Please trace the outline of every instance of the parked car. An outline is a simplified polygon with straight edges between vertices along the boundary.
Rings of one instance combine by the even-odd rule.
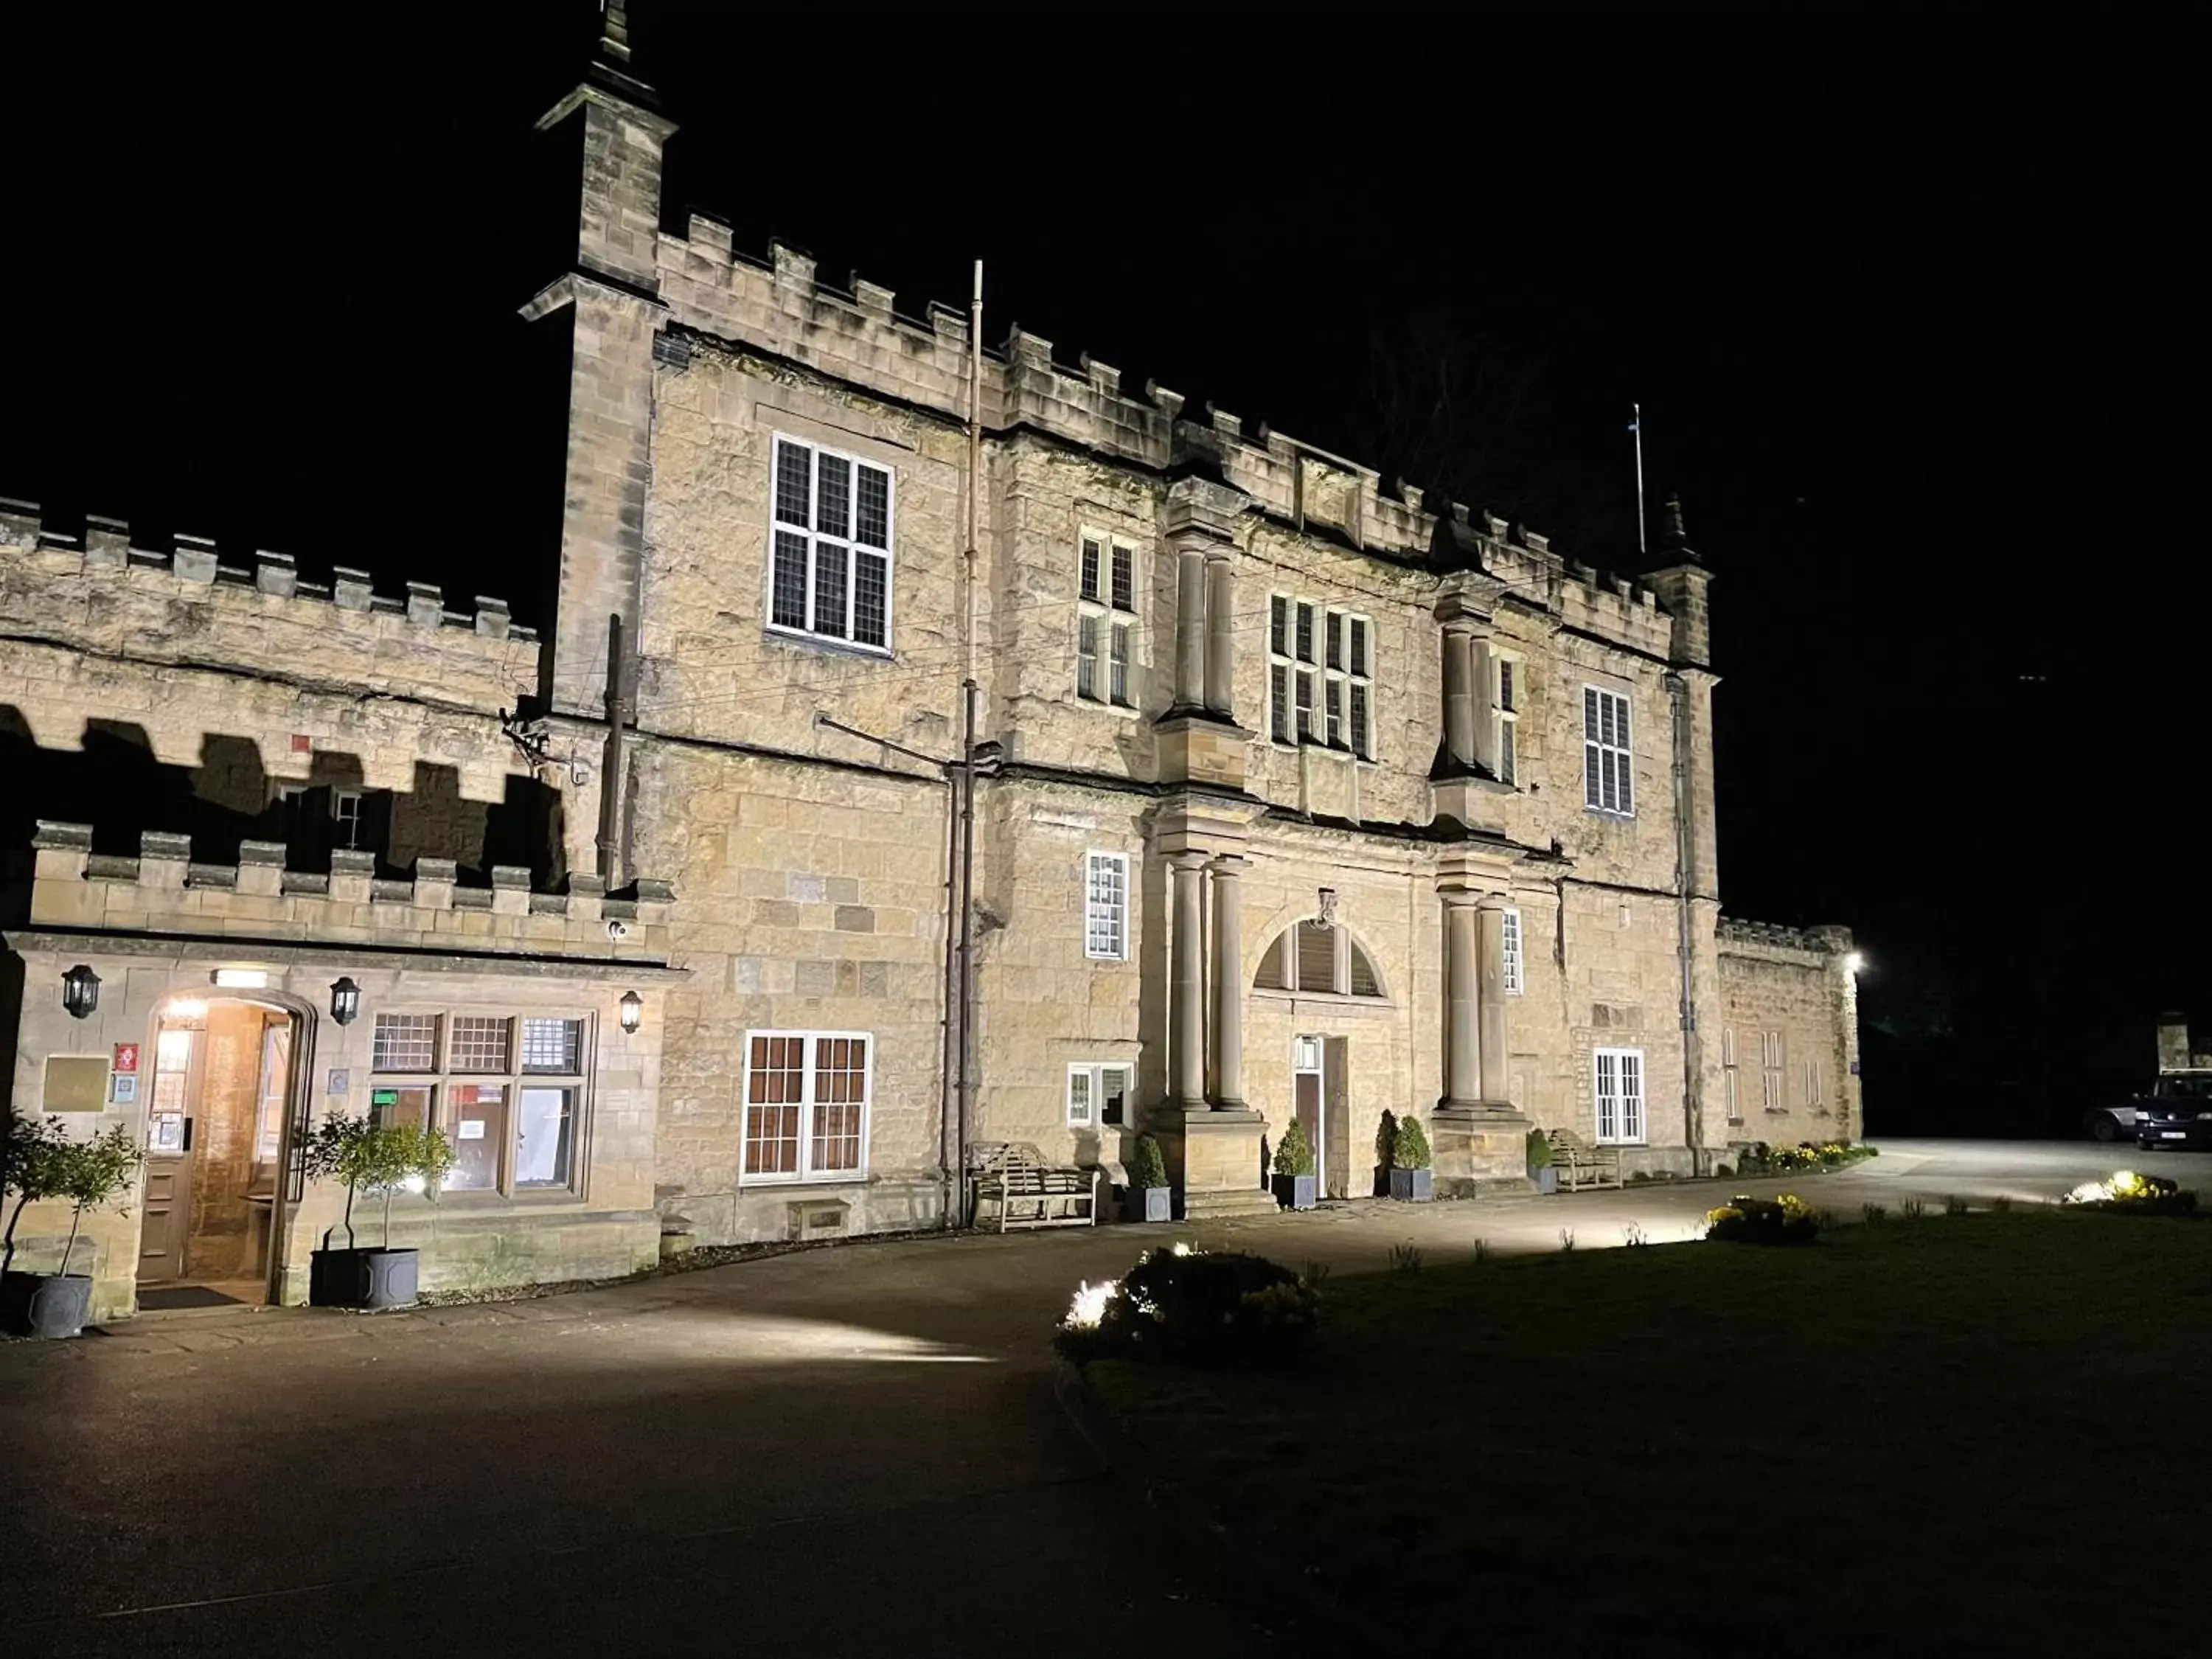
[[[2141,1148],[2172,1150],[2212,1146],[2212,1072],[2162,1074],[2149,1096],[2140,1097],[2132,1103],[2136,1109],[2135,1132]]]
[[[2124,1104],[2095,1108],[2085,1115],[2082,1127],[2092,1138],[2101,1142],[2111,1142],[2136,1135],[2139,1109],[2138,1102],[2132,1100]]]

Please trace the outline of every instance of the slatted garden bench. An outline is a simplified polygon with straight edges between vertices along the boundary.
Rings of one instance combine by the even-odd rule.
[[[1014,1143],[975,1148],[974,1224],[982,1226],[987,1206],[995,1206],[998,1231],[1067,1225],[1096,1225],[1097,1170],[1047,1164],[1034,1145]]]
[[[1622,1187],[1619,1149],[1609,1146],[1597,1146],[1586,1141],[1572,1131],[1562,1128],[1546,1132],[1559,1188],[1571,1191],[1583,1188]]]

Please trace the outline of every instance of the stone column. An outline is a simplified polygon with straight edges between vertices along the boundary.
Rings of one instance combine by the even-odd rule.
[[[1206,687],[1206,561],[1202,546],[1187,544],[1178,548],[1178,580],[1176,635],[1176,672],[1175,705],[1177,709],[1194,710],[1204,707]]]
[[[1212,860],[1213,921],[1212,944],[1213,984],[1212,1018],[1208,1033],[1217,1109],[1234,1110],[1244,1107],[1242,1088],[1242,1007],[1244,991],[1241,967],[1241,875],[1249,866],[1249,860],[1236,855],[1224,855]]]
[[[1469,687],[1470,726],[1472,739],[1471,755],[1477,764],[1494,777],[1498,774],[1497,729],[1493,714],[1494,681],[1490,636],[1486,629],[1479,627],[1469,634],[1468,680]]]
[[[1225,721],[1233,720],[1234,624],[1234,570],[1231,549],[1218,547],[1209,550],[1205,563],[1206,583],[1206,629],[1204,675],[1204,696],[1206,710]]]
[[[1443,634],[1445,720],[1448,752],[1452,762],[1462,769],[1472,764],[1475,753],[1475,711],[1471,649],[1474,625],[1466,619],[1455,618],[1444,623]]]
[[[1480,1054],[1478,1023],[1478,954],[1477,895],[1466,891],[1448,891],[1441,895],[1444,906],[1445,987],[1445,1095],[1441,1106],[1471,1107],[1480,1099]]]
[[[1506,895],[1493,892],[1484,896],[1477,907],[1480,957],[1478,977],[1480,1076],[1482,1099],[1489,1104],[1504,1103],[1510,1099],[1508,1013],[1504,966],[1504,915],[1509,905]]]
[[[1173,1103],[1180,1110],[1205,1110],[1206,1060],[1204,1003],[1206,983],[1203,947],[1201,877],[1207,856],[1200,851],[1170,854],[1174,908],[1171,937],[1170,1032],[1170,1093]]]

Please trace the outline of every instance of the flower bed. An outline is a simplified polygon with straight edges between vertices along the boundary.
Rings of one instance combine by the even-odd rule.
[[[1122,1279],[1080,1286],[1054,1337],[1062,1355],[1079,1364],[1106,1358],[1132,1358],[1200,1363],[1232,1363],[1279,1359],[1303,1344],[1317,1323],[1318,1295],[1305,1278],[1262,1256],[1243,1252],[1203,1251],[1181,1243],[1146,1253]]]
[[[1769,1245],[1808,1245],[1817,1237],[1820,1223],[1802,1200],[1790,1194],[1770,1200],[1739,1194],[1724,1205],[1707,1212],[1707,1241]]]
[[[1742,1153],[1737,1172],[1746,1176],[1832,1170],[1877,1156],[1878,1149],[1868,1145],[1840,1142],[1814,1143],[1807,1141],[1794,1146],[1779,1146],[1757,1142]]]
[[[2160,1176],[2124,1170],[2115,1173],[2108,1181],[2087,1182],[2066,1194],[2062,1202],[2068,1206],[2115,1212],[2151,1215],[2194,1215],[2197,1205],[2195,1191],[2181,1189],[2174,1181]]]

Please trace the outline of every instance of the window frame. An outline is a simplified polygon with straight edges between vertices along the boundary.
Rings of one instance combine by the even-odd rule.
[[[1128,714],[1138,712],[1140,614],[1138,603],[1139,546],[1130,538],[1085,524],[1078,531],[1073,623],[1076,669],[1073,684],[1076,700],[1088,706]],[[1096,593],[1085,593],[1084,578],[1085,545],[1095,543],[1098,555]],[[1092,624],[1091,690],[1084,690],[1082,635],[1086,620]],[[1119,556],[1127,554],[1130,581],[1127,605],[1121,605],[1115,580]],[[1121,685],[1114,684],[1116,666],[1121,670]]]
[[[1507,995],[1518,996],[1525,994],[1525,934],[1522,912],[1518,907],[1509,906],[1503,908],[1501,925],[1504,988]]]
[[[1135,1063],[1127,1060],[1091,1060],[1068,1062],[1063,1093],[1063,1118],[1066,1128],[1097,1131],[1130,1127],[1129,1103],[1134,1093]],[[1107,1073],[1121,1073],[1121,1117],[1110,1121],[1104,1117],[1106,1094],[1103,1079]],[[1085,1079],[1089,1096],[1087,1117],[1079,1119],[1075,1114],[1075,1086],[1078,1078]]]
[[[1724,1088],[1724,1105],[1727,1124],[1740,1125],[1742,1121],[1740,1092],[1740,1079],[1734,1027],[1723,1025],[1721,1030],[1721,1062]]]
[[[1320,925],[1311,916],[1291,921],[1276,933],[1264,951],[1249,990],[1255,995],[1307,1000],[1324,1000],[1356,1007],[1381,1007],[1391,1005],[1391,994],[1371,951],[1358,943],[1348,928],[1339,923],[1328,929],[1334,935],[1330,986],[1312,988],[1298,983],[1299,934],[1304,927]],[[1355,950],[1365,963],[1377,990],[1372,996],[1351,990],[1352,981],[1352,959]],[[1280,946],[1284,975],[1292,982],[1287,985],[1262,983],[1258,977]]]
[[[470,1201],[541,1202],[585,1198],[599,1032],[596,1010],[568,1005],[534,1007],[514,1005],[425,1004],[411,1002],[377,1011],[370,1030],[368,1104],[372,1118],[376,1111],[375,1094],[383,1089],[428,1091],[428,1121],[458,1148],[459,1133],[451,1119],[451,1091],[457,1087],[498,1087],[503,1091],[505,1131],[493,1184],[487,1188],[443,1188],[441,1198]],[[562,1182],[520,1183],[515,1176],[520,1157],[521,1091],[527,1087],[570,1090],[568,1172]],[[430,1070],[379,1070],[374,1066],[374,1033],[386,1018],[424,1016],[436,1020]],[[457,1018],[504,1019],[509,1027],[506,1069],[498,1072],[456,1070],[453,1054],[453,1021]],[[574,1071],[527,1070],[523,1064],[525,1047],[520,1022],[533,1019],[565,1021],[579,1025]]]
[[[1369,764],[1377,763],[1377,707],[1374,690],[1379,635],[1372,615],[1285,590],[1270,590],[1267,630],[1268,741],[1281,748],[1318,747]],[[1356,658],[1352,647],[1355,625],[1365,649]]]
[[[1786,1087],[1787,1052],[1784,1031],[1778,1029],[1760,1030],[1762,1108],[1771,1113],[1787,1110]]]
[[[894,465],[777,428],[772,434],[765,504],[766,541],[763,564],[763,623],[767,632],[821,647],[888,659],[895,656],[896,618],[897,475]],[[878,550],[858,539],[859,489],[857,471],[848,495],[848,532],[842,537],[818,530],[820,460],[825,454],[880,473],[885,477],[884,546]],[[805,626],[775,620],[775,576],[778,534],[786,532],[805,538],[806,565],[803,606]],[[845,635],[818,633],[813,626],[819,547],[824,541],[842,548],[845,557]],[[881,556],[884,561],[884,637],[880,645],[858,640],[852,635],[857,611],[858,555]],[[809,523],[803,528],[779,518],[777,499],[782,453],[787,445],[810,452]]]
[[[1629,694],[1586,682],[1583,688],[1583,745],[1584,765],[1584,811],[1599,816],[1629,821],[1637,816],[1635,775],[1634,724]],[[1604,763],[1606,757],[1616,757],[1610,772],[1614,781],[1614,804],[1605,803],[1603,784],[1607,770]],[[1604,709],[1613,704],[1617,739],[1608,742],[1603,737]]]
[[[1808,1057],[1802,1062],[1804,1097],[1804,1103],[1808,1108],[1816,1112],[1825,1108],[1826,1103],[1822,1069],[1819,1057]]]
[[[1496,781],[1517,788],[1520,767],[1517,728],[1525,708],[1528,682],[1526,659],[1520,653],[1492,647],[1491,654],[1489,702],[1494,734],[1492,752],[1497,760]],[[1513,694],[1509,699],[1506,688],[1510,682]]]
[[[738,1135],[738,1187],[850,1185],[869,1180],[874,1096],[873,1085],[879,1040],[877,1032],[852,1030],[747,1029],[743,1032]],[[750,1083],[753,1072],[753,1051],[756,1039],[797,1039],[807,1043],[802,1066],[801,1110],[798,1133],[799,1167],[794,1172],[758,1171],[750,1168]],[[816,1124],[814,1092],[818,1067],[817,1045],[823,1041],[859,1041],[865,1044],[858,1163],[853,1169],[817,1171],[811,1168]]]
[[[1131,959],[1132,861],[1129,853],[1091,848],[1085,850],[1082,869],[1083,938],[1085,959],[1091,961],[1125,963]],[[1120,884],[1120,914],[1116,928],[1115,948],[1105,951],[1094,948],[1094,906],[1097,902],[1091,889],[1095,871],[1103,863],[1118,866]]]
[[[1634,1146],[1649,1145],[1648,1073],[1642,1048],[1603,1047],[1592,1049],[1593,1137],[1595,1144]],[[1613,1060],[1615,1084],[1616,1121],[1613,1132],[1608,1134],[1605,1127],[1605,1061]],[[1632,1094],[1617,1085],[1629,1075],[1622,1061],[1632,1061],[1635,1087]],[[1634,1133],[1627,1133],[1628,1107],[1633,1103]]]

